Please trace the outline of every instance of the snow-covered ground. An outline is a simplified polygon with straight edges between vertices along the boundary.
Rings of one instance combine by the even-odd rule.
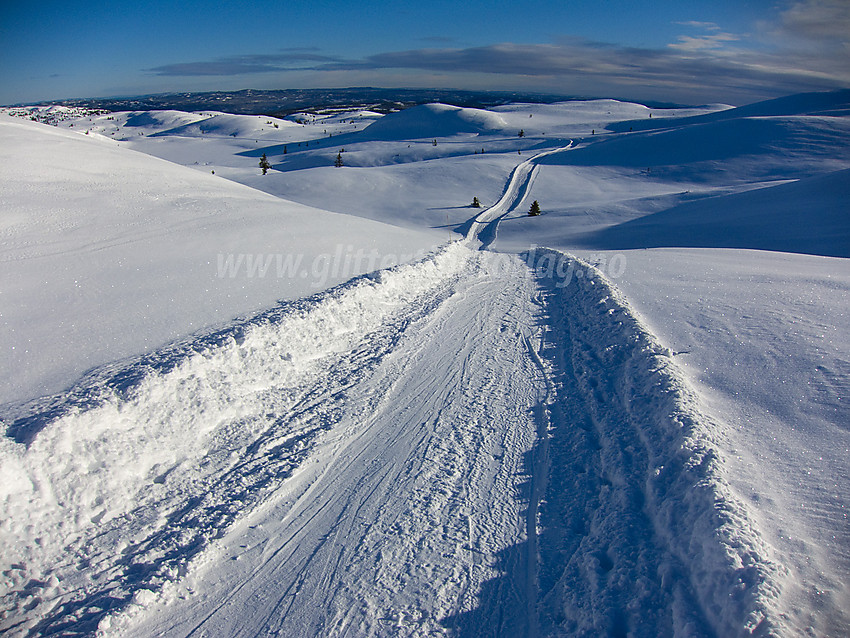
[[[31,122],[5,118],[0,121],[0,162],[3,166],[1,258],[3,265],[0,402],[27,400],[65,389],[88,370],[147,351],[210,326],[230,322],[236,316],[269,307],[278,300],[299,298],[355,276],[424,253],[446,236],[435,231],[405,232],[395,227],[331,213],[261,193],[204,171],[194,171],[133,151],[99,137],[87,137]],[[188,118],[166,113],[161,118],[170,124]]]
[[[84,114],[55,128],[5,117],[0,122],[2,230],[3,418],[8,433],[0,442],[3,630],[13,635],[384,635],[623,636],[846,635],[850,629],[850,536],[848,530],[850,425],[850,213],[850,123],[846,92],[788,98],[752,106],[664,110],[606,100],[545,105],[515,104],[484,111],[432,104],[385,116],[357,111],[275,118],[175,112]],[[526,216],[531,200],[539,201],[544,215]],[[273,168],[262,176],[257,161],[265,153]]]

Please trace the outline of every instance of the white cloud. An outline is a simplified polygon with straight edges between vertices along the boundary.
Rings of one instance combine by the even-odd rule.
[[[720,32],[712,35],[695,36],[679,36],[678,42],[669,44],[669,48],[685,52],[690,52],[712,50],[719,50],[725,48],[726,43],[740,40],[741,37],[733,34]]]
[[[850,43],[850,0],[805,0],[796,2],[780,14],[780,29],[784,34],[803,39],[807,39],[823,43],[824,40],[846,44]]]
[[[721,30],[720,26],[713,22],[689,21],[678,21],[672,23],[683,26],[687,26],[697,28],[709,31],[719,31]]]

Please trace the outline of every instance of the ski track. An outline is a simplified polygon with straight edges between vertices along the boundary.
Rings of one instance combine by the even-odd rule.
[[[668,354],[636,320],[624,300],[590,265],[554,251],[539,251],[525,259],[472,249],[493,239],[499,220],[525,198],[542,154],[517,165],[499,202],[473,219],[467,237],[416,263],[365,276],[300,303],[286,304],[221,331],[97,372],[64,396],[9,410],[2,460],[26,478],[4,492],[4,507],[18,515],[2,521],[4,577],[0,629],[11,635],[311,636],[550,636],[722,636],[775,634],[781,572],[725,483],[710,424]]]

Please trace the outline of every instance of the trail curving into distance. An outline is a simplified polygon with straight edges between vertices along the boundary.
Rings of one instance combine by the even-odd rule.
[[[538,167],[537,163],[544,157],[566,151],[574,148],[572,140],[567,146],[543,151],[520,163],[512,170],[501,198],[492,206],[477,215],[467,231],[465,241],[481,240],[484,249],[493,241],[499,220],[506,215],[521,202],[525,194],[529,191]]]

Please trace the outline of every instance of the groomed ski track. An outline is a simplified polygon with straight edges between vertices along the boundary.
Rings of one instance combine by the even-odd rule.
[[[781,633],[777,610],[782,576],[751,525],[745,508],[727,488],[712,440],[712,426],[671,360],[600,273],[576,258],[545,249],[517,257],[477,249],[494,235],[498,220],[519,204],[534,177],[536,156],[515,168],[501,201],[471,221],[469,236],[418,262],[362,277],[314,298],[282,306],[221,331],[97,373],[61,400],[29,407],[10,429],[20,440],[3,442],[36,487],[31,524],[45,529],[41,547],[5,549],[16,553],[0,628],[10,635],[233,636],[731,636]],[[56,500],[69,524],[56,519]]]

